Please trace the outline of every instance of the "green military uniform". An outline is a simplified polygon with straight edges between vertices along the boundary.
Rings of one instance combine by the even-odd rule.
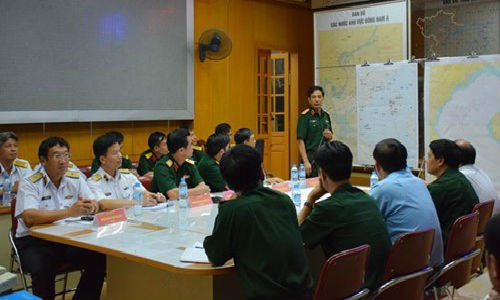
[[[324,142],[323,131],[326,129],[331,129],[331,122],[329,114],[322,109],[319,115],[312,107],[302,112],[299,118],[297,128],[297,139],[303,139],[308,159],[311,164],[313,169],[311,174],[308,176],[313,177],[318,176],[317,166],[314,162],[314,155],[318,147]]]
[[[197,166],[199,173],[203,179],[206,185],[210,187],[211,192],[220,192],[224,191],[227,184],[223,178],[220,171],[219,163],[212,158],[207,155],[205,155],[202,160],[198,162]]]
[[[179,166],[171,154],[170,153],[161,158],[155,165],[153,179],[151,187],[151,192],[160,192],[166,195],[169,190],[177,188],[182,177],[185,178],[188,188],[193,188],[199,185],[203,180],[198,171],[193,161],[188,159],[183,164]]]
[[[135,169],[135,167],[132,163],[128,158],[128,155],[123,155],[122,158],[122,163],[120,167],[120,169]],[[90,175],[94,174],[98,170],[100,166],[97,161],[98,160],[94,158],[92,162],[91,168]]]
[[[365,244],[370,245],[370,255],[367,268],[365,285],[371,290],[377,287],[381,282],[391,245],[389,234],[382,215],[371,196],[348,183],[337,188],[329,198],[316,204],[311,213],[302,224],[300,228],[304,242],[308,248],[314,248],[321,243],[326,258],[339,252]]]
[[[138,174],[141,176],[149,172],[153,172],[156,162],[159,160],[153,152],[149,149],[141,153],[137,169]]]
[[[309,275],[309,268],[298,226],[296,210],[289,197],[282,193],[266,188],[258,187],[240,196],[235,200],[229,201],[220,206],[218,214],[216,218],[212,235],[205,238],[204,243],[205,251],[210,261],[216,265],[221,265],[233,257],[247,299],[281,299],[294,298],[298,299],[311,298],[312,280]]]
[[[435,206],[441,227],[443,240],[444,249],[445,249],[452,226],[456,219],[464,215],[472,213],[472,209],[479,201],[477,196],[472,186],[465,176],[457,169],[448,168],[442,176],[428,185],[428,188]]]
[[[193,154],[191,158],[195,163],[196,165],[205,157],[209,157],[207,156],[209,155],[204,152],[202,147],[198,146],[193,146]]]

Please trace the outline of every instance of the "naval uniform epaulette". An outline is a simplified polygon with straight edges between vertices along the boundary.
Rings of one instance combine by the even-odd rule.
[[[43,179],[43,173],[41,172],[37,172],[27,178],[32,182],[35,183],[41,179],[42,177]]]
[[[69,171],[65,173],[65,176],[71,178],[76,179],[80,178],[80,173],[76,171]]]
[[[198,146],[193,146],[193,149],[198,151],[202,151],[203,150],[202,147]]]
[[[122,174],[130,174],[130,170],[125,168],[121,168],[117,170]]]
[[[16,159],[14,162],[14,165],[19,167],[26,168],[28,167],[28,162],[26,161],[21,161]]]
[[[92,179],[92,180],[96,181],[96,182],[102,179],[102,178],[101,174],[97,173],[96,173],[91,177]]]

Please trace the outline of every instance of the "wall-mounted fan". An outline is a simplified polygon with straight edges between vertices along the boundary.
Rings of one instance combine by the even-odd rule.
[[[222,59],[226,57],[230,54],[232,47],[232,43],[230,38],[224,31],[217,29],[210,29],[203,32],[199,40],[199,49],[200,61],[203,62],[206,58],[214,60],[218,60]]]

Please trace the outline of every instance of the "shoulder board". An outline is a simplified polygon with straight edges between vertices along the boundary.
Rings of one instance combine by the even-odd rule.
[[[39,172],[38,172],[28,177],[29,180],[34,183],[38,181],[43,177],[43,173]]]
[[[69,171],[65,173],[65,176],[68,177],[76,179],[80,178],[80,173],[76,171]]]
[[[148,159],[150,159],[152,156],[153,155],[152,152],[149,152],[145,154],[145,158]]]
[[[125,168],[121,168],[117,170],[122,174],[130,174],[130,170]]]
[[[202,151],[202,147],[198,146],[193,146],[193,149],[198,151]]]
[[[122,158],[129,159],[128,156],[129,158],[128,154],[125,154],[121,156],[124,157]]]
[[[73,168],[76,166],[74,164],[70,162],[69,164],[68,162],[68,168],[72,169]]]
[[[19,167],[26,168],[28,167],[28,163],[27,161],[23,161],[15,159],[17,160],[14,161],[14,165]]]
[[[101,174],[95,173],[97,174],[95,174],[91,177],[92,179],[93,180],[97,182],[98,181],[102,179],[102,178]]]
[[[166,165],[169,167],[172,167],[173,164],[172,159],[171,161],[170,159],[166,161]]]
[[[310,108],[306,109],[300,114],[307,114],[308,113],[310,109],[308,109]]]
[[[190,159],[186,159],[185,161],[190,164],[194,165],[196,163],[194,161]]]

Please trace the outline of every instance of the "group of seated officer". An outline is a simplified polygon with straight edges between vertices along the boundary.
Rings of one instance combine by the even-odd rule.
[[[297,218],[294,205],[287,196],[262,186],[262,159],[254,148],[254,136],[229,149],[230,139],[214,133],[207,141],[207,151],[198,163],[211,158],[219,168],[220,176],[225,181],[224,189],[229,188],[235,191],[234,200],[221,204],[212,235],[207,237],[204,243],[207,254],[212,264],[219,265],[233,257],[248,298],[308,299],[312,296],[312,282],[303,244],[308,248],[322,247],[325,257],[364,244],[369,244],[371,248],[366,277],[366,286],[373,289],[379,286],[391,245],[402,233],[433,228],[436,232],[430,265],[438,268],[443,262],[443,252],[452,223],[460,216],[470,213],[479,199],[468,179],[458,170],[467,149],[473,149],[469,142],[439,139],[430,143],[427,161],[428,171],[438,178],[426,187],[423,181],[406,171],[407,152],[405,146],[395,139],[386,139],[379,142],[374,149],[375,167],[380,179],[369,195],[351,185],[352,154],[348,146],[340,141],[330,141],[319,148],[315,156],[319,171],[319,184],[312,190]],[[44,299],[53,299],[56,267],[67,260],[75,263],[84,270],[74,299],[99,299],[105,272],[105,257],[94,252],[48,242],[30,236],[29,228],[34,225],[53,222],[64,218],[91,214],[101,210],[130,205],[132,187],[137,181],[136,177],[120,167],[123,162],[119,138],[112,134],[105,134],[94,141],[93,149],[99,168],[86,181],[80,173],[68,171],[70,155],[68,143],[61,137],[50,137],[41,142],[38,153],[41,165],[37,172],[18,177],[17,184],[18,199],[15,215],[19,222],[16,234],[16,242],[24,268],[32,274],[33,292]],[[210,191],[194,162],[189,159],[193,154],[193,143],[189,129],[181,128],[169,133],[165,142],[169,152],[155,162],[151,192],[144,189],[144,205],[151,205],[178,197],[178,184],[181,177],[186,178],[190,195]],[[17,157],[17,137],[11,133],[0,133],[0,161],[2,174],[7,173],[14,179],[20,168],[28,169]],[[331,194],[326,200],[317,201],[326,193]],[[207,163],[209,174],[214,165]],[[165,138],[158,137],[160,144]]]

